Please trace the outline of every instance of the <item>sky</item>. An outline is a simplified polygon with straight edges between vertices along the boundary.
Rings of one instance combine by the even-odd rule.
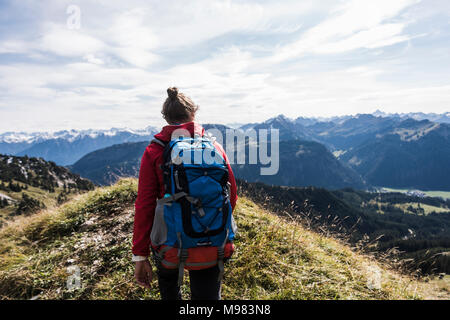
[[[259,122],[280,114],[290,117],[322,117],[373,112],[377,109],[389,113],[424,112],[444,113],[450,111],[450,1],[446,0],[291,0],[236,1],[216,0],[168,0],[164,1],[74,0],[0,0],[0,131],[52,131],[70,129],[140,128],[163,125],[160,111],[170,86],[176,86],[200,107],[197,120],[204,123],[238,123]]]

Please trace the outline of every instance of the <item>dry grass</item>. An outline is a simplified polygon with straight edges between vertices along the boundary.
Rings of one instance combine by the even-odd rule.
[[[288,221],[284,218],[267,212],[249,200],[241,199],[236,211],[242,236],[237,240],[238,256],[228,269],[228,278],[232,282],[225,287],[224,295],[233,298],[256,299],[411,299],[422,298],[418,293],[419,282],[390,271],[370,257],[353,251],[347,246],[337,241],[307,230],[295,221]],[[231,287],[230,292],[226,291]]]
[[[98,189],[80,196],[56,210],[46,210],[29,217],[19,218],[0,230],[0,297],[4,299],[29,299],[33,297],[42,299],[159,299],[156,280],[151,290],[145,290],[136,286],[133,279],[133,266],[130,252],[133,218],[133,202],[136,196],[137,182],[133,179],[126,179],[111,187]],[[237,253],[227,264],[223,292],[223,299],[402,299],[443,298],[434,294],[435,287],[398,274],[372,258],[355,251],[339,241],[307,230],[294,220],[274,215],[247,199],[241,197],[234,213],[239,230],[236,240]],[[81,288],[73,290],[67,289],[66,282],[69,276],[67,267],[79,267],[81,278]],[[181,289],[184,297],[188,299],[188,280]]]

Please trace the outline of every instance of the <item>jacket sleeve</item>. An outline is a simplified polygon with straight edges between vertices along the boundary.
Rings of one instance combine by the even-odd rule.
[[[135,205],[135,211],[133,237],[133,242],[132,251],[134,255],[145,256],[149,256],[150,246],[150,235],[152,227],[156,205],[156,201],[159,189],[159,185],[154,162],[150,156],[147,148],[142,157],[139,174],[138,193]]]
[[[219,143],[215,142],[215,145],[218,150],[222,155],[227,164],[229,175],[229,181],[231,185],[230,192],[230,200],[232,208],[234,209],[236,205],[238,197],[237,194],[237,188],[235,178],[228,158],[223,148]]]

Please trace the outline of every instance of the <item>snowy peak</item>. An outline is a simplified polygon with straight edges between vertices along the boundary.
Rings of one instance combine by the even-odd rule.
[[[81,138],[87,137],[96,138],[101,135],[106,136],[114,136],[121,133],[128,133],[134,135],[146,136],[156,132],[156,128],[150,126],[143,129],[113,128],[106,130],[95,130],[91,129],[85,130],[65,130],[53,132],[33,132],[29,133],[25,132],[7,132],[0,134],[0,142],[9,143],[35,143],[47,140],[56,139],[62,139],[71,142]]]
[[[158,132],[156,128],[150,126],[143,129],[113,128],[106,130],[96,130],[92,129],[86,130],[65,130],[54,132],[35,132],[29,133],[21,132],[17,133],[9,132],[0,135],[0,154],[7,154],[20,156],[41,157],[49,161],[53,161],[59,165],[68,165],[72,164],[89,152],[116,144],[128,142],[149,141],[153,135]]]

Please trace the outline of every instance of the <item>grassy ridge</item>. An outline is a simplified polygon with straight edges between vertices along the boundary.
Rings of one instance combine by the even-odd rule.
[[[133,202],[136,196],[137,183],[135,179],[126,179],[111,187],[101,188],[80,196],[55,210],[47,210],[28,217],[21,217],[0,229],[0,297],[4,299],[29,299],[33,297],[40,299],[159,299],[156,280],[151,290],[144,290],[134,284],[130,250],[134,209]],[[271,214],[246,198],[241,198],[235,211],[235,215],[239,230],[236,242],[237,251],[233,259],[227,264],[223,289],[223,299],[409,299],[435,297],[434,286],[417,281],[389,270],[369,257],[361,255],[337,241],[306,230],[296,222]],[[69,267],[76,267],[80,271],[81,288],[69,290],[66,284],[72,271]],[[184,297],[188,299],[188,285],[187,280],[182,289]]]

